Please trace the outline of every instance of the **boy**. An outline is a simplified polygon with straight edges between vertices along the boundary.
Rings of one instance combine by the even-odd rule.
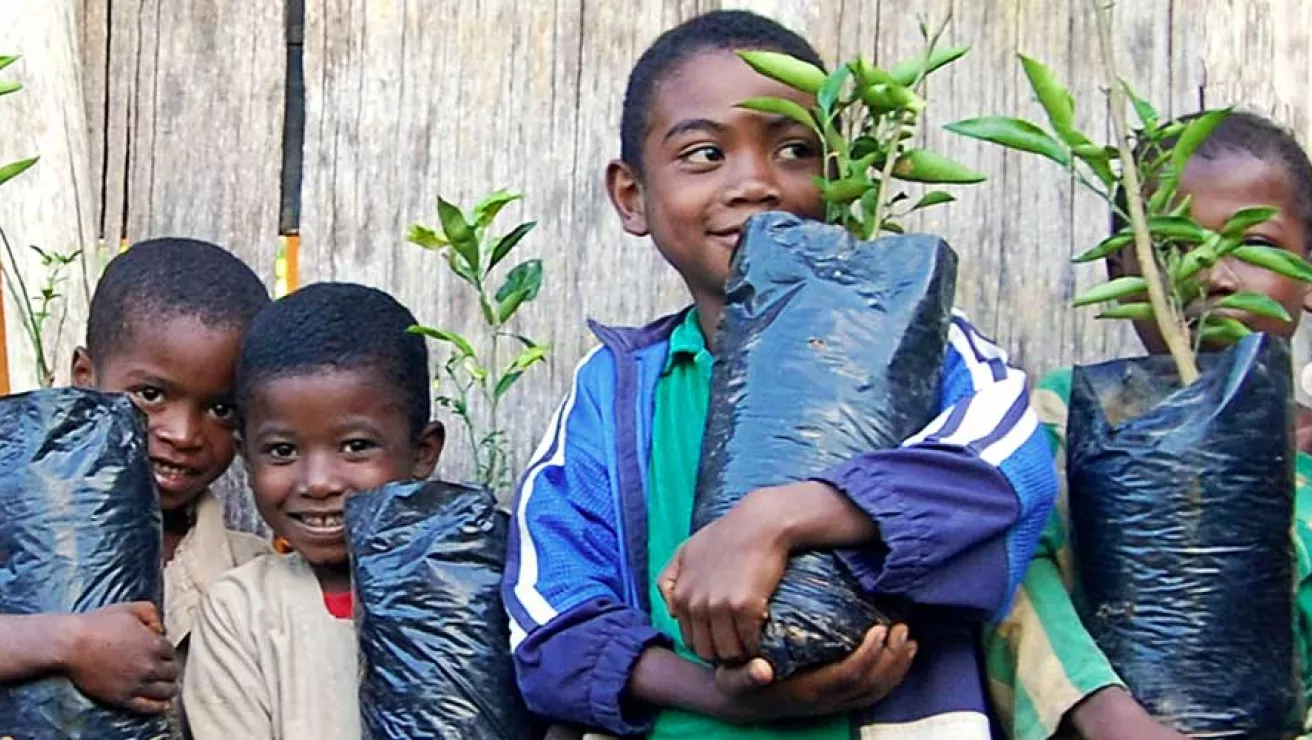
[[[293,550],[292,554],[267,556],[227,574],[206,594],[188,663],[183,701],[196,739],[275,738],[286,740],[359,737],[356,646],[343,514],[347,496],[399,480],[428,478],[443,447],[444,427],[430,419],[428,355],[424,339],[405,330],[416,322],[410,312],[385,293],[354,284],[312,284],[276,302],[256,318],[243,345],[236,384],[241,420],[241,448],[258,508],[267,523]]]
[[[1182,740],[1185,736],[1154,721],[1136,702],[1081,623],[1067,590],[1074,577],[1061,509],[1045,531],[1012,610],[985,640],[992,693],[1009,736],[1023,740],[1039,740],[1075,732],[1089,739]],[[1245,207],[1263,205],[1280,209],[1274,218],[1249,230],[1247,242],[1286,249],[1306,257],[1312,240],[1312,165],[1293,136],[1268,120],[1250,113],[1232,112],[1200,146],[1179,179],[1179,197],[1191,196],[1191,215],[1207,228],[1219,229],[1234,212]],[[1312,691],[1312,629],[1312,557],[1312,491],[1306,484],[1312,464],[1312,410],[1300,407],[1297,418],[1298,441],[1295,537],[1298,578],[1296,635],[1306,690]],[[1237,292],[1258,292],[1282,304],[1295,321],[1287,323],[1251,315],[1237,316],[1253,330],[1288,337],[1295,332],[1301,312],[1312,307],[1312,293],[1306,285],[1236,260],[1225,260],[1206,275],[1211,299]],[[1059,464],[1065,461],[1066,406],[1070,393],[1071,369],[1053,371],[1038,384],[1035,407],[1048,430]],[[1160,355],[1167,351],[1154,322],[1136,322],[1136,332],[1149,352]],[[1108,258],[1110,276],[1139,275],[1139,266],[1130,249]],[[1125,227],[1117,220],[1114,231]]]
[[[115,257],[106,267],[91,300],[86,345],[74,353],[72,375],[74,385],[127,394],[146,416],[149,458],[160,498],[164,524],[165,610],[162,622],[151,603],[125,604],[77,615],[0,616],[0,682],[15,682],[61,672],[90,697],[143,713],[166,712],[182,668],[174,649],[185,650],[202,590],[220,574],[268,550],[268,545],[254,536],[225,530],[222,504],[209,493],[209,486],[225,471],[234,457],[232,383],[241,337],[256,313],[270,302],[266,288],[246,265],[221,247],[190,239],[166,238],[141,242]]]
[[[695,477],[708,399],[713,331],[723,307],[730,257],[747,216],[771,209],[817,218],[823,211],[813,178],[821,172],[818,143],[810,130],[789,120],[741,110],[736,103],[760,95],[784,97],[808,107],[814,100],[756,74],[732,53],[744,48],[780,51],[820,64],[809,44],[772,21],[745,12],[717,12],[696,18],[662,36],[643,55],[630,76],[622,120],[622,158],[607,168],[608,193],[627,233],[651,239],[687,283],[693,308],[636,331],[593,327],[604,345],[581,362],[572,389],[528,469],[519,492],[504,587],[519,683],[531,710],[546,716],[616,734],[656,737],[852,737],[854,724],[885,736],[988,738],[989,729],[975,641],[980,621],[1006,605],[1055,494],[1056,479],[1019,372],[1006,366],[1002,353],[960,317],[954,318],[942,374],[942,416],[903,449],[869,453],[814,480],[751,493],[727,516],[689,538]],[[873,629],[853,656],[832,666],[776,683],[763,660],[713,672],[696,658],[735,665],[752,656],[768,601],[790,552],[835,547],[869,592],[906,598],[923,606],[914,624],[919,653],[903,627]],[[771,722],[801,718],[786,728]]]

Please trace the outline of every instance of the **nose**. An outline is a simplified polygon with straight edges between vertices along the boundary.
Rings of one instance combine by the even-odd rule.
[[[758,155],[739,157],[730,173],[731,179],[725,191],[725,198],[729,205],[739,205],[773,207],[779,204],[781,196],[778,174],[769,157]]]
[[[151,434],[176,450],[190,450],[200,446],[202,422],[201,415],[197,410],[181,405],[175,405],[149,416],[149,423]]]
[[[298,493],[303,497],[319,500],[324,500],[343,495],[346,489],[342,477],[338,475],[330,456],[318,454],[307,454],[304,459],[298,484]]]
[[[1241,281],[1232,259],[1227,258],[1220,261],[1208,270],[1207,277],[1208,294],[1224,296],[1238,292],[1241,288]]]

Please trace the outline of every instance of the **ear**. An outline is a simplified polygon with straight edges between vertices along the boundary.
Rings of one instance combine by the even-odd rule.
[[[79,347],[74,350],[71,368],[71,378],[74,386],[85,388],[93,388],[97,386],[94,364],[88,351],[83,347]]]
[[[417,442],[415,463],[411,473],[413,478],[423,480],[431,476],[439,459],[445,443],[445,428],[440,422],[432,421],[424,428]]]
[[[621,160],[613,160],[608,165],[606,171],[606,190],[613,207],[620,218],[622,226],[628,234],[641,237],[649,235],[649,231],[641,181],[631,165]]]

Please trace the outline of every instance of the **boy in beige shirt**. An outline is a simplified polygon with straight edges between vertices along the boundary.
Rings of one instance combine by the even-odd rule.
[[[205,595],[187,663],[184,702],[196,740],[360,738],[356,646],[343,513],[346,497],[393,481],[428,478],[436,465],[444,440],[443,426],[431,420],[428,354],[423,338],[405,331],[416,322],[410,312],[385,293],[359,285],[320,282],[279,300],[258,316],[245,339],[237,372],[237,401],[241,414],[241,448],[259,510],[267,523],[294,550],[291,554],[266,556],[224,575]]]
[[[127,394],[145,415],[148,451],[163,514],[165,603],[163,620],[151,603],[117,605],[89,613],[0,616],[0,683],[21,681],[60,672],[91,698],[144,713],[166,712],[176,691],[182,660],[203,589],[223,572],[269,550],[269,544],[251,535],[225,530],[222,505],[208,490],[234,459],[233,379],[242,335],[258,311],[270,302],[266,288],[247,266],[221,247],[194,240],[170,238],[141,242],[113,259],[105,269],[91,301],[86,346],[75,351],[72,371],[74,385]]]

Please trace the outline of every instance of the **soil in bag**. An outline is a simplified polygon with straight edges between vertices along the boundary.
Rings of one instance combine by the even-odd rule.
[[[1080,613],[1085,625],[1140,703],[1158,719],[1182,732],[1212,738],[1286,738],[1300,734],[1302,693],[1294,656],[1292,519],[1294,508],[1294,420],[1288,347],[1281,339],[1253,334],[1220,354],[1201,356],[1202,378],[1182,390],[1173,362],[1165,356],[1117,361],[1074,369],[1067,444],[1071,527],[1077,562]]]
[[[517,689],[509,649],[509,623],[499,595],[510,519],[486,490],[436,481],[396,483],[348,498],[345,511],[361,663],[360,707],[365,740],[407,740],[411,738],[519,740],[532,736],[529,717]]]
[[[928,424],[937,413],[940,373],[955,286],[956,256],[944,241],[930,236],[900,236],[859,243],[843,229],[777,212],[752,217],[734,257],[723,316],[715,337],[715,359],[694,516],[694,530],[719,518],[752,490],[808,479],[862,454],[896,447]],[[772,600],[760,650],[779,676],[846,657],[858,646],[866,631],[898,604],[869,599],[833,552],[812,552],[793,557]]]
[[[0,614],[80,613],[122,602],[151,601],[159,605],[162,592],[160,514],[138,413],[127,397],[77,389],[57,389],[0,398]],[[54,677],[26,683],[0,685],[0,736],[22,740],[146,740],[169,737],[170,728],[167,718],[142,716],[105,707],[84,696],[67,679]]]

